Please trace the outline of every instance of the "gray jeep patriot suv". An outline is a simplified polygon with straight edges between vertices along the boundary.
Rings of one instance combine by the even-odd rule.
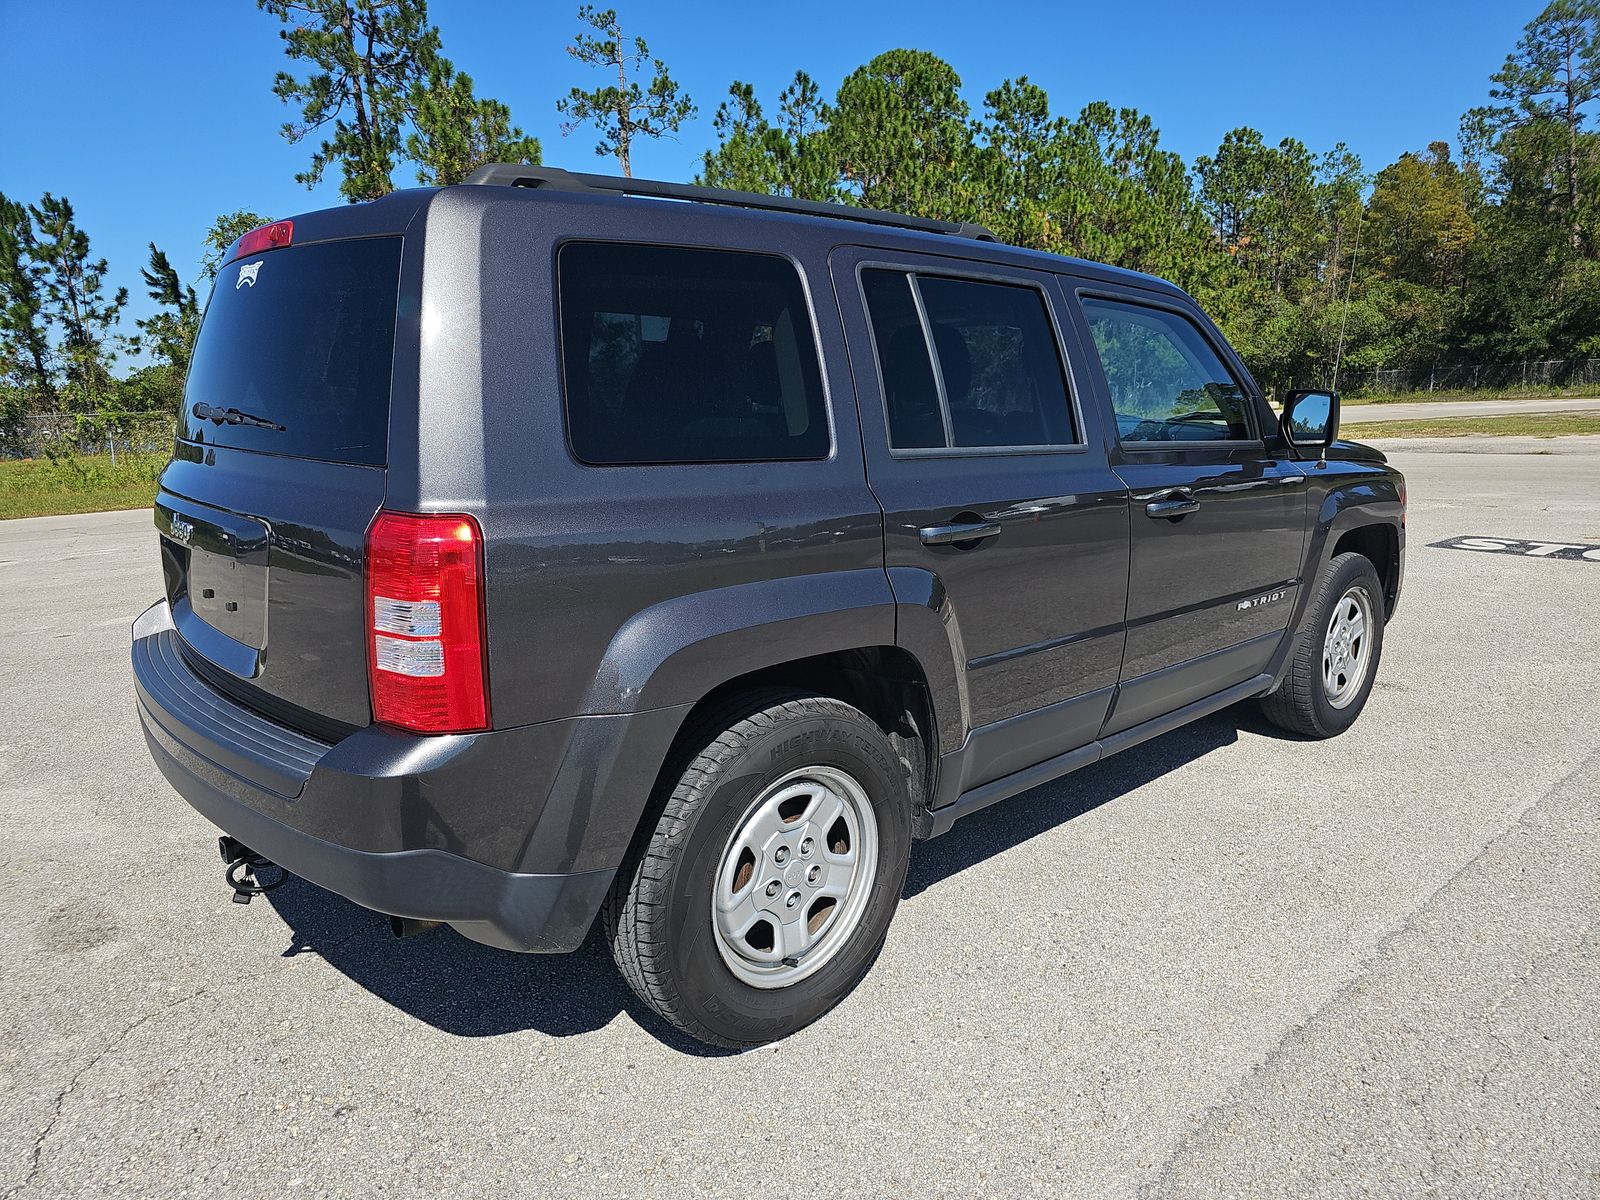
[[[915,839],[943,834],[960,817],[1252,696],[1278,725],[1312,738],[1343,732],[1366,703],[1402,583],[1406,485],[1375,450],[1337,440],[1337,396],[1292,393],[1280,417],[1196,303],[1162,279],[997,244],[984,229],[812,202],[502,165],[458,185],[293,217],[241,237],[218,276],[194,353],[177,440],[155,504],[166,595],[133,626],[138,709],[155,762],[181,796],[221,829],[235,882],[268,861],[417,930],[438,922],[508,951],[572,951],[599,917],[623,975],[667,1022],[709,1043],[746,1047],[784,1036],[828,1012],[865,974],[890,927]]]

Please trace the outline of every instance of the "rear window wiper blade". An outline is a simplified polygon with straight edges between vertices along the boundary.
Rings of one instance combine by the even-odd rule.
[[[201,402],[195,404],[192,408],[193,415],[200,420],[210,420],[219,425],[224,423],[268,429],[279,432],[287,432],[287,427],[281,423],[232,407],[224,409]]]

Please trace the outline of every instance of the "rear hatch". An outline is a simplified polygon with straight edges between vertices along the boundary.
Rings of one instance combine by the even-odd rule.
[[[382,236],[294,244],[238,257],[221,268],[194,349],[173,460],[163,474],[155,508],[167,595],[186,660],[214,686],[273,718],[329,741],[369,723],[363,559],[365,533],[384,501],[402,238]]]

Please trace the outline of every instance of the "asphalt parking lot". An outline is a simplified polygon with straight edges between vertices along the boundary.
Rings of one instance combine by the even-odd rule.
[[[973,817],[915,853],[905,898],[877,968],[837,1012],[791,1040],[741,1056],[711,1056],[674,1037],[633,1003],[597,940],[572,957],[528,958],[487,950],[446,931],[395,943],[383,920],[297,881],[245,908],[228,902],[209,826],[169,791],[147,757],[130,699],[127,624],[160,591],[154,532],[143,512],[0,522],[0,627],[5,629],[0,748],[0,1194],[23,1196],[819,1195],[894,1196],[1593,1196],[1600,1191],[1600,564],[1429,547],[1460,535],[1600,544],[1600,439],[1386,443],[1411,480],[1407,587],[1369,708],[1353,731],[1326,744],[1288,741],[1242,707]]]

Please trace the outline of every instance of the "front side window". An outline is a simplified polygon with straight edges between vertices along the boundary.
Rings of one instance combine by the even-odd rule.
[[[870,269],[863,272],[863,284],[878,357],[892,448],[899,449],[1073,446],[1076,440],[1059,349],[1043,295],[1033,287]]]
[[[803,460],[826,458],[830,443],[820,369],[801,283],[794,265],[779,257],[735,252],[622,244],[570,243],[562,247],[558,260],[566,405],[571,446],[579,460],[593,465]]]
[[[1127,303],[1085,297],[1083,307],[1111,396],[1120,439],[1125,443],[1247,440],[1251,438],[1247,395],[1191,320],[1179,313]]]

